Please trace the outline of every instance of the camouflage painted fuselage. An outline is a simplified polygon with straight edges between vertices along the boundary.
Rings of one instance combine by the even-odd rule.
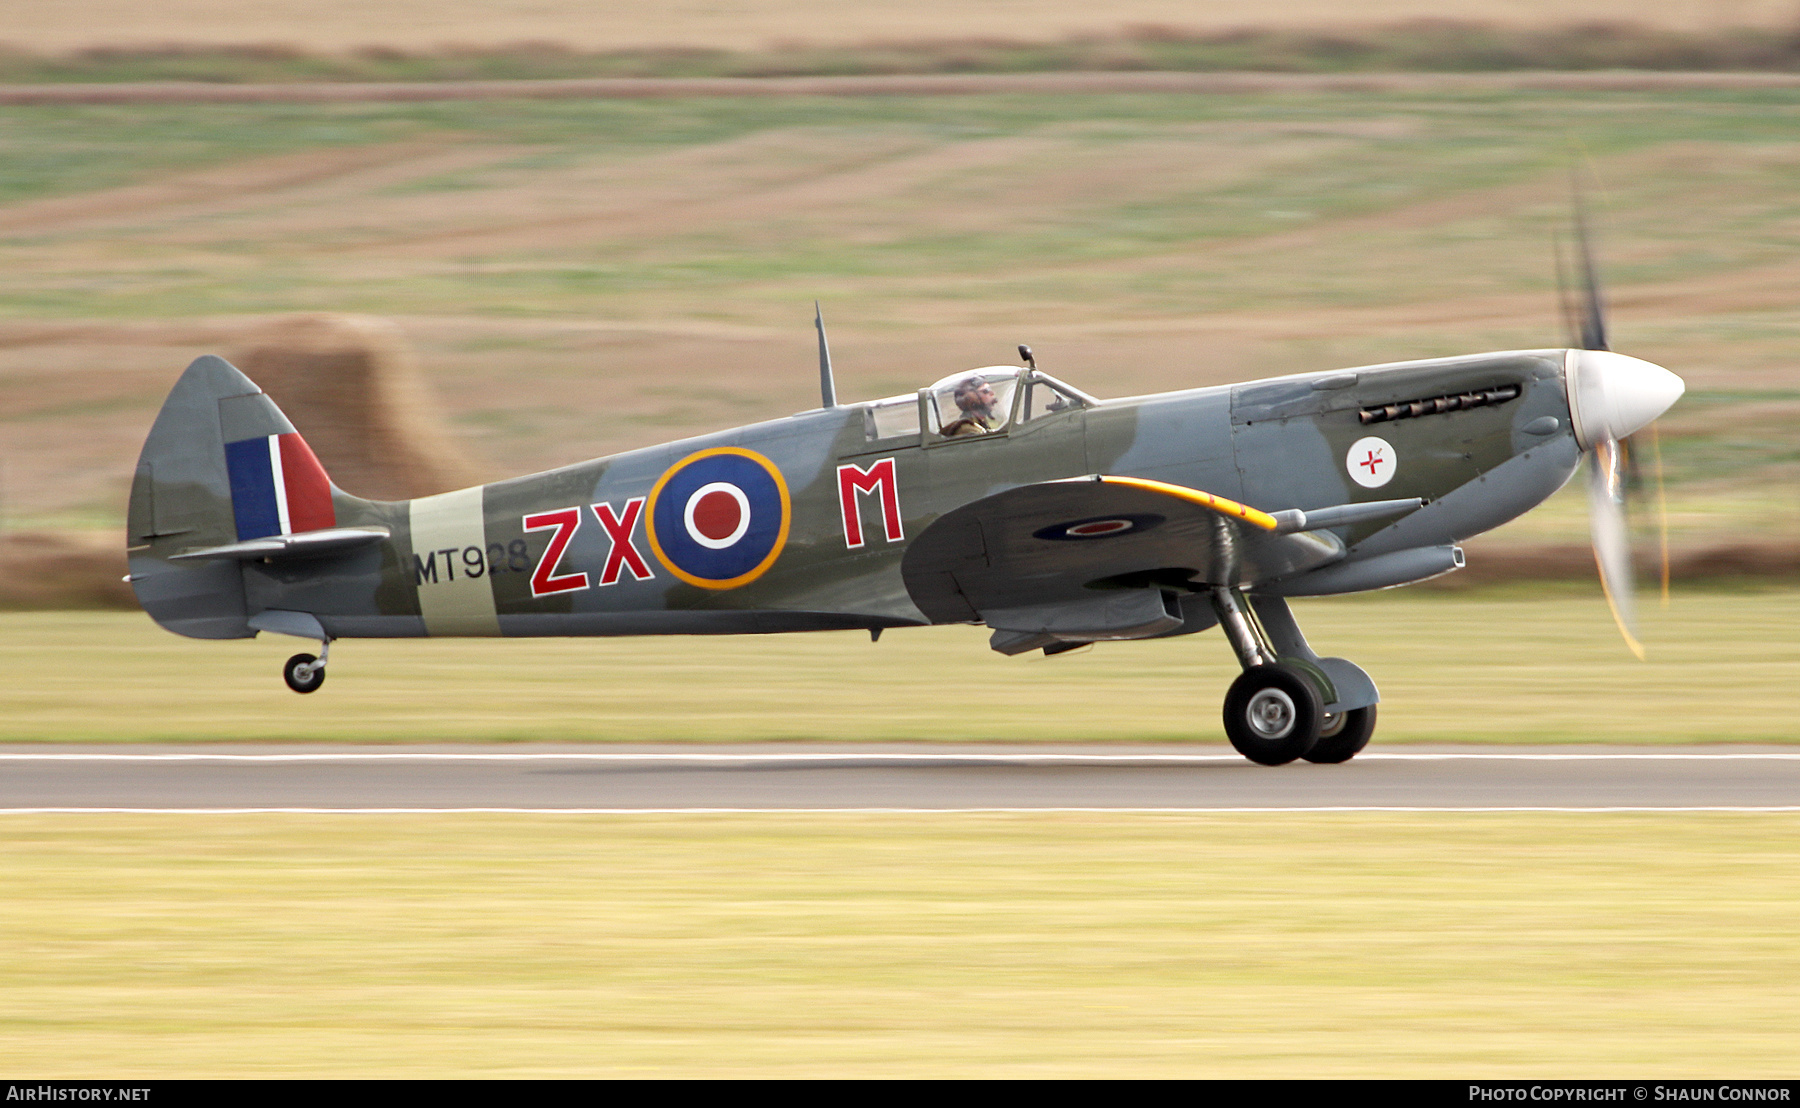
[[[1292,595],[1383,587],[1451,568],[1426,559],[1368,575],[1347,570],[1399,552],[1441,550],[1523,513],[1562,486],[1580,460],[1565,387],[1565,350],[1487,354],[1322,373],[1119,400],[1078,402],[1031,415],[1020,403],[1001,431],[946,439],[925,430],[881,427],[864,404],[843,405],[409,502],[365,501],[332,487],[316,507],[334,530],[368,532],[363,542],[261,556],[230,547],[255,539],[237,456],[264,440],[299,473],[285,416],[243,376],[218,359],[200,359],[177,384],[147,443],[133,488],[128,540],[134,587],[148,612],[171,631],[221,639],[297,627],[265,613],[308,614],[329,637],[600,635],[757,633],[978,621],[975,609],[902,573],[905,550],[945,513],[1015,487],[1097,473],[1137,477],[1208,492],[1269,512],[1418,497],[1429,503],[1408,515],[1336,528],[1328,563],[1272,579],[1255,565],[1233,565],[1229,580],[1182,577],[1195,592],[1220,583]],[[279,510],[297,518],[304,492],[292,477]],[[1352,456],[1352,446],[1374,435],[1392,452]]]

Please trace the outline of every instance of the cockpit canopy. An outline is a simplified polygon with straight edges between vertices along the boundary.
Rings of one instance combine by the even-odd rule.
[[[1056,413],[1090,406],[1092,398],[1036,370],[1010,366],[990,366],[955,373],[940,380],[913,396],[898,396],[870,402],[866,420],[870,439],[885,439],[919,435],[922,412],[930,440],[941,441],[1005,432],[1013,426]]]
[[[928,405],[935,418],[935,432],[946,437],[986,433],[1004,428],[1010,420],[1014,395],[1023,371],[1012,366],[993,366],[951,375],[930,386]]]

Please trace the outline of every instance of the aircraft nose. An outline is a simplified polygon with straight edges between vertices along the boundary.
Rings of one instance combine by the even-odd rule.
[[[1580,447],[1589,450],[1602,441],[1630,436],[1663,414],[1685,393],[1685,383],[1677,375],[1654,363],[1604,350],[1569,350],[1565,371],[1573,428]]]

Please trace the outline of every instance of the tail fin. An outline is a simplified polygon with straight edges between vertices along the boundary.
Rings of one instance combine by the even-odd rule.
[[[127,541],[132,587],[145,610],[164,628],[195,638],[251,638],[241,570],[233,560],[173,560],[186,553],[252,539],[331,528],[337,523],[339,500],[351,500],[331,483],[319,461],[275,403],[241,372],[221,358],[207,356],[194,360],[174,386],[157,417],[139,459],[130,495]]]

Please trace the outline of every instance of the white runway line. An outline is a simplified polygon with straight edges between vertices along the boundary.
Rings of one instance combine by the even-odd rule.
[[[145,763],[170,762],[315,763],[348,762],[642,762],[749,764],[844,762],[903,764],[961,763],[976,761],[1016,764],[1095,764],[1118,765],[1249,763],[1237,754],[1090,754],[979,752],[950,753],[838,752],[833,753],[521,752],[343,752],[234,754],[205,752],[181,753],[0,752],[0,762],[51,762],[64,761]],[[1420,753],[1376,752],[1359,754],[1355,762],[1488,760],[1503,761],[1800,761],[1800,752],[1642,753],[1504,753],[1470,752]]]

